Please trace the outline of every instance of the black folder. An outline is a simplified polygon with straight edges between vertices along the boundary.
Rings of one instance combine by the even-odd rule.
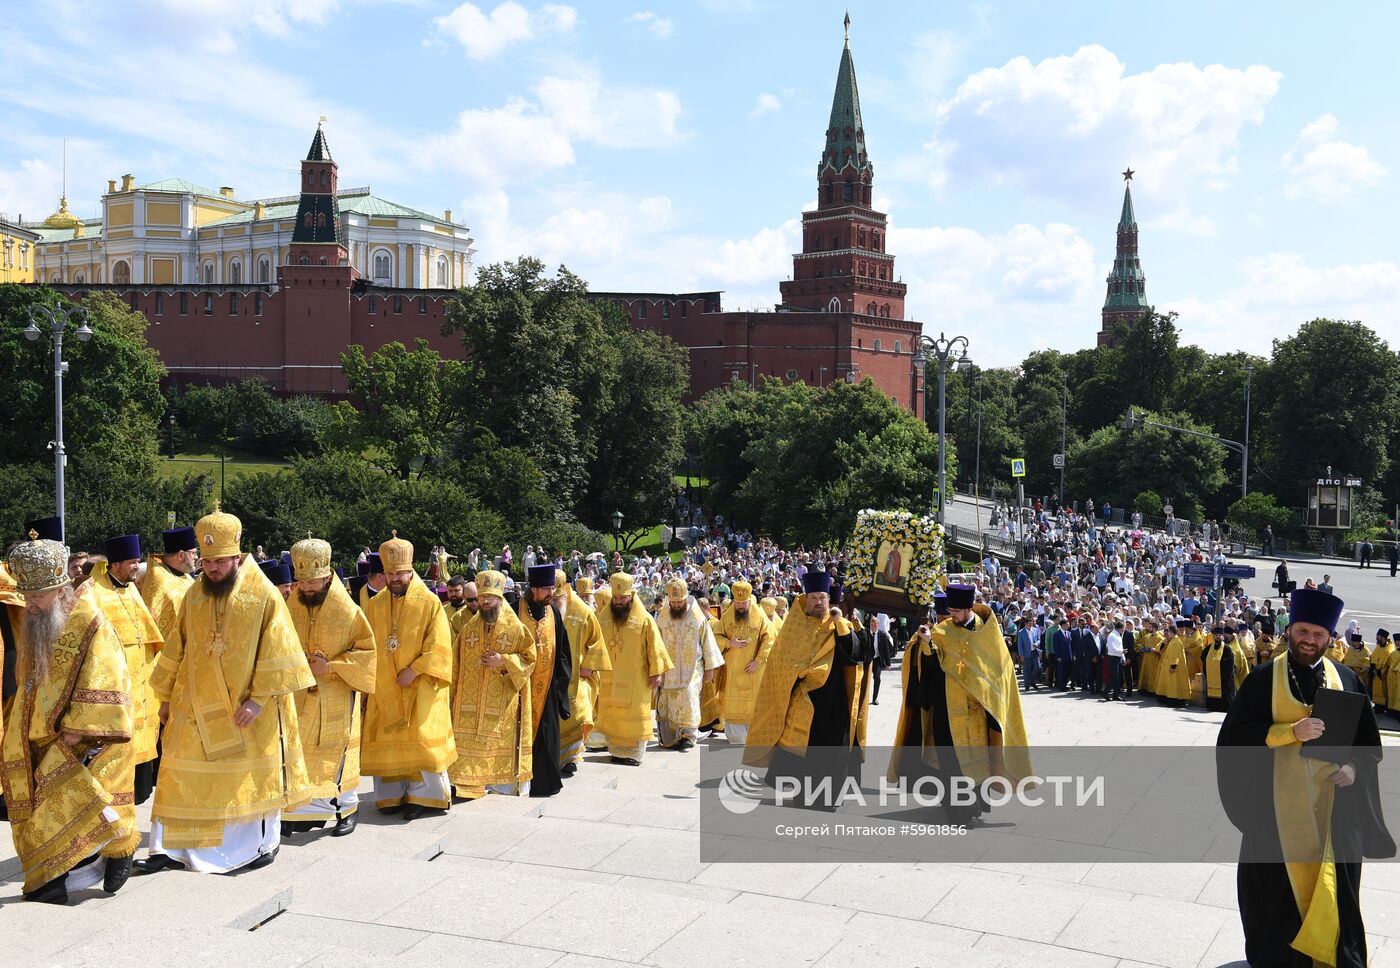
[[[1325,688],[1319,688],[1313,706],[1312,717],[1323,720],[1326,729],[1321,737],[1302,743],[1301,756],[1342,764],[1351,758],[1351,750],[1361,715],[1368,701],[1367,696],[1361,693]]]

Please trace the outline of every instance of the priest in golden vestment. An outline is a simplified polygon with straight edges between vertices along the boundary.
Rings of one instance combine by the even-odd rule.
[[[24,872],[25,900],[64,904],[69,892],[101,884],[112,893],[129,877],[131,858],[104,858],[99,851],[126,834],[109,792],[88,768],[96,752],[129,743],[132,727],[129,677],[120,641],[92,596],[76,594],[66,573],[68,549],[57,541],[32,540],[15,545],[8,557],[9,570],[27,605],[17,638],[18,692],[11,703],[0,748],[12,839]]]
[[[619,572],[610,577],[606,602],[597,613],[612,669],[600,673],[601,682],[596,717],[596,736],[608,746],[613,762],[639,766],[647,744],[653,735],[653,702],[655,690],[661,686],[664,674],[672,668],[672,663],[655,621],[635,594],[631,574]]]
[[[1367,684],[1369,694],[1377,712],[1389,708],[1386,686],[1386,669],[1395,650],[1388,630],[1381,628],[1376,631],[1376,643],[1370,654],[1370,665],[1362,681]]]
[[[931,775],[938,776],[947,792],[954,777],[964,777],[979,785],[992,776],[1005,778],[1014,786],[1033,775],[1015,668],[992,610],[974,602],[973,586],[950,584],[946,590],[949,619],[934,626],[922,625],[907,649],[902,666],[904,697],[887,777],[891,782]],[[952,823],[975,822],[987,807],[980,794],[972,805],[960,806],[945,802],[944,807]]]
[[[192,575],[198,562],[197,541],[193,527],[181,527],[162,531],[163,554],[148,556],[146,572],[139,582],[141,594],[154,618],[163,638],[170,635],[176,622],[179,607],[185,595],[194,584]]]
[[[798,794],[805,805],[835,807],[821,789],[828,782],[834,794],[858,768],[863,752],[868,702],[862,642],[853,625],[830,608],[833,589],[828,572],[813,569],[802,577],[803,593],[798,596],[773,645],[761,679],[755,713],[748,734],[743,760],[746,765],[769,768],[764,781],[776,787],[788,779],[809,787]]]
[[[202,577],[183,599],[173,634],[162,651],[152,678],[164,725],[162,767],[153,807],[149,857],[135,864],[143,874],[182,867],[204,874],[265,867],[276,859],[282,811],[302,804],[310,797],[293,695],[316,684],[279,591],[270,584],[251,556],[240,551],[241,521],[217,508],[194,526],[204,561]]]
[[[1158,664],[1155,694],[1164,705],[1180,707],[1191,700],[1191,683],[1187,652],[1188,639],[1186,633],[1193,627],[1190,619],[1178,618],[1174,626],[1167,626]]]
[[[586,741],[593,728],[595,706],[598,693],[599,671],[611,671],[611,664],[597,616],[592,607],[569,586],[564,572],[560,570],[556,574],[553,603],[563,620],[570,650],[571,672],[569,687],[569,717],[560,723],[560,774],[566,778],[573,775],[582,761]],[[587,582],[587,591],[591,600],[592,586],[589,578],[579,578],[579,584]]]
[[[282,832],[289,835],[332,825],[332,836],[347,836],[357,827],[358,789],[360,783],[361,695],[374,693],[377,658],[374,635],[367,617],[355,604],[331,566],[332,550],[328,542],[308,536],[290,549],[297,590],[287,601],[292,620],[316,684],[297,696],[297,717],[312,800],[284,816]]]
[[[448,772],[457,796],[475,800],[489,792],[511,795],[528,795],[533,766],[531,681],[536,661],[536,642],[531,630],[504,602],[506,576],[500,572],[490,570],[477,572],[478,610],[465,624],[456,642],[453,726],[457,757]]]
[[[1158,630],[1156,619],[1144,619],[1142,633],[1135,639],[1135,647],[1141,656],[1138,677],[1138,687],[1140,692],[1151,695],[1155,694],[1158,676],[1159,664],[1164,635]]]
[[[136,823],[136,806],[148,800],[155,786],[151,761],[155,760],[159,723],[150,688],[151,669],[164,640],[133,580],[142,559],[139,535],[131,534],[108,539],[103,545],[107,561],[98,565],[82,592],[93,597],[121,641],[131,682],[132,741],[104,748],[90,763],[90,770],[112,797],[113,806],[121,818],[122,836],[102,849],[104,856],[125,860],[129,864],[141,842]]]
[[[711,624],[716,643],[723,657],[726,671],[723,712],[726,729],[725,736],[728,742],[741,745],[746,741],[749,725],[753,720],[763,671],[772,649],[775,638],[774,628],[760,602],[759,607],[753,607],[753,590],[750,582],[739,580],[732,585],[732,601],[725,605],[719,618]]]
[[[386,590],[369,599],[366,613],[376,638],[377,660],[374,693],[369,697],[361,746],[361,773],[374,777],[376,806],[383,813],[401,813],[410,821],[428,810],[446,811],[451,805],[447,770],[456,759],[450,695],[454,667],[449,619],[439,598],[429,590],[413,569],[413,545],[394,534],[378,552],[387,583]]]
[[[698,729],[703,719],[703,694],[705,685],[712,684],[724,662],[711,628],[711,615],[690,594],[685,581],[676,576],[666,585],[666,604],[659,609],[656,621],[672,665],[664,675],[658,694],[657,713],[659,745],[684,752],[694,747],[699,738]],[[714,708],[712,714],[717,720],[721,710]]]

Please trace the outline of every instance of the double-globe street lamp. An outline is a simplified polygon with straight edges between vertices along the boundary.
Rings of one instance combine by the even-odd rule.
[[[964,336],[947,337],[942,333],[936,338],[921,335],[916,339],[913,365],[922,376],[931,356],[938,361],[939,369],[938,438],[938,470],[939,502],[937,512],[937,520],[940,525],[944,524],[947,499],[946,478],[945,416],[946,408],[946,379],[948,371],[960,365],[968,365],[971,361],[967,353],[968,341]],[[925,407],[925,420],[927,423],[927,407]]]
[[[80,342],[87,342],[94,333],[88,324],[88,311],[80,305],[54,307],[34,304],[29,311],[29,324],[23,331],[29,342],[37,341],[43,333],[40,322],[49,330],[53,349],[53,367],[55,391],[55,437],[50,445],[55,457],[55,484],[56,514],[60,522],[60,536],[66,539],[65,480],[66,453],[63,436],[63,377],[69,365],[63,360],[62,349],[64,334],[70,325],[76,324],[76,336]]]

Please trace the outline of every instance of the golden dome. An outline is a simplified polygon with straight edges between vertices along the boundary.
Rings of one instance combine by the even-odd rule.
[[[65,194],[61,198],[59,210],[44,220],[44,226],[50,228],[76,228],[82,222],[68,210]]]

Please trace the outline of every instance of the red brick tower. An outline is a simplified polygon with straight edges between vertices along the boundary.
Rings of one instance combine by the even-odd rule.
[[[845,18],[846,42],[840,62],[825,146],[818,168],[818,209],[803,214],[803,252],[794,255],[793,279],[779,283],[783,308],[829,312],[844,312],[903,319],[907,287],[894,276],[894,257],[886,252],[887,215],[872,209],[873,166],[867,152],[854,65],[849,46],[850,17]]]
[[[347,233],[340,217],[337,196],[337,170],[323,132],[319,123],[307,156],[302,162],[301,196],[287,261],[277,272],[285,304],[285,364],[287,373],[305,374],[326,359],[325,346],[345,346],[352,342],[350,293],[358,272],[350,265],[346,243]],[[341,391],[344,382],[337,372],[332,382],[332,391]],[[287,390],[300,391],[304,388],[286,383]]]

